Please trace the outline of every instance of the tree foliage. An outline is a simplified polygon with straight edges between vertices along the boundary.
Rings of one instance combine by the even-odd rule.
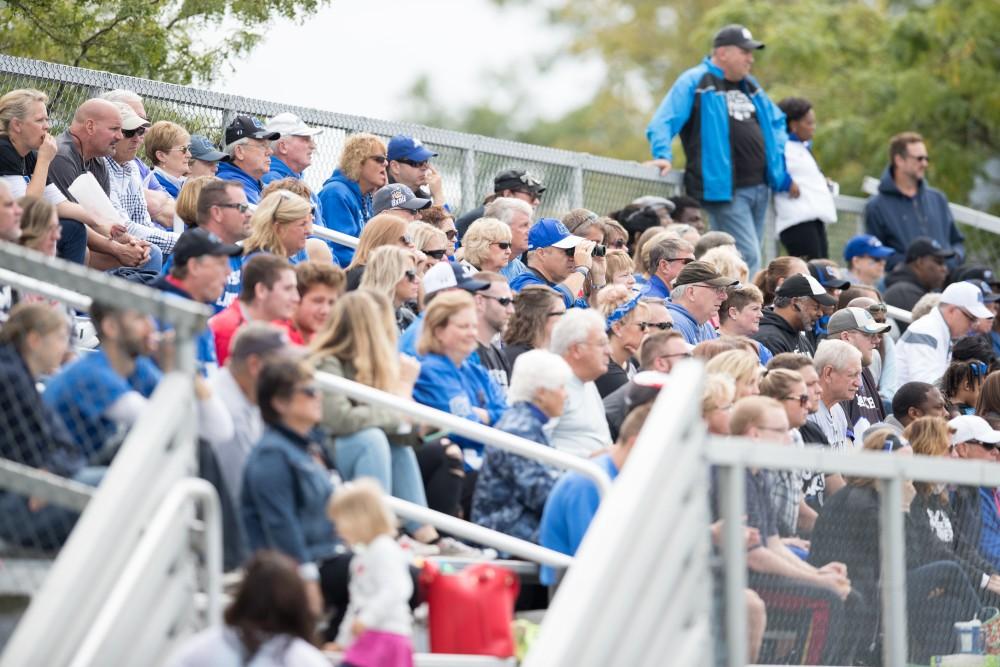
[[[247,54],[262,39],[262,32],[275,17],[302,20],[328,0],[8,0],[0,4],[0,49],[3,53],[182,84],[212,81],[226,60]]]
[[[713,33],[724,24],[735,22],[747,25],[768,47],[757,54],[754,72],[774,101],[791,95],[810,98],[816,110],[819,125],[814,147],[826,173],[841,182],[844,192],[858,194],[863,174],[879,175],[886,164],[888,137],[906,129],[923,133],[934,158],[929,178],[954,201],[965,202],[977,176],[988,179],[984,166],[989,159],[1000,157],[1000,87],[995,85],[1000,68],[1000,3],[971,0],[888,2],[881,0],[728,0],[722,3],[686,0],[560,0],[550,14],[551,21],[576,35],[562,58],[599,55],[608,71],[591,101],[556,121],[539,123],[525,129],[505,127],[502,118],[495,126],[511,138],[641,161],[650,157],[643,132],[654,109],[677,76],[707,55]],[[479,130],[473,122],[493,106],[485,102],[464,117],[452,115],[451,120],[470,132]],[[511,3],[526,0],[496,0]]]

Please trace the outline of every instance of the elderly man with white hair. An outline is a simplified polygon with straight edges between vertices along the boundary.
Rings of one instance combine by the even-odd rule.
[[[511,228],[511,259],[499,272],[509,281],[513,280],[516,276],[529,270],[521,258],[528,248],[528,233],[532,224],[533,210],[530,204],[522,200],[511,197],[499,197],[485,206],[484,216],[499,219]]]
[[[261,180],[271,167],[272,143],[282,137],[280,133],[266,130],[257,119],[249,116],[240,115],[235,117],[225,130],[223,151],[227,156],[219,165],[216,177],[226,180],[238,181],[243,187],[248,201],[254,209],[259,202],[263,186]]]
[[[842,451],[850,451],[861,446],[863,434],[853,432],[841,402],[853,400],[862,382],[862,354],[856,347],[842,340],[827,339],[821,342],[813,358],[813,365],[819,378],[822,394],[818,411],[806,418],[820,427],[831,448]],[[829,497],[844,485],[844,479],[839,475],[827,475],[825,482],[825,496]]]
[[[553,328],[549,347],[550,351],[562,357],[570,367],[573,374],[567,386],[567,396],[562,416],[547,427],[554,447],[565,452],[587,457],[610,446],[612,439],[604,413],[603,402],[594,381],[606,372],[610,353],[610,349],[605,320],[596,312],[585,309],[569,309]]]
[[[544,463],[487,445],[473,496],[471,516],[473,522],[509,535],[537,543],[542,512],[548,495],[558,478],[560,471]],[[557,418],[563,413],[567,392],[566,388],[572,377],[572,370],[562,357],[544,350],[531,350],[519,356],[514,365],[508,396],[511,405],[494,427],[546,447],[552,445],[543,428],[550,419]]]

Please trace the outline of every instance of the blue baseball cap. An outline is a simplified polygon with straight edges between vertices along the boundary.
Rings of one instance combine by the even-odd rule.
[[[406,135],[399,134],[393,136],[390,140],[387,149],[387,155],[389,160],[408,160],[416,162],[423,162],[439,155],[426,148],[420,140]]]
[[[883,259],[887,258],[894,253],[894,250],[883,245],[881,241],[876,237],[871,235],[863,234],[852,237],[845,246],[844,253],[844,260],[849,263],[852,258],[860,256],[868,256],[878,259]]]
[[[530,229],[528,236],[528,251],[535,250],[540,248],[555,247],[564,249],[569,248],[574,248],[586,239],[571,234],[564,224],[559,220],[551,218],[541,218]]]
[[[193,158],[209,162],[217,162],[226,157],[225,153],[218,151],[209,139],[202,135],[194,134],[190,136],[190,151]]]

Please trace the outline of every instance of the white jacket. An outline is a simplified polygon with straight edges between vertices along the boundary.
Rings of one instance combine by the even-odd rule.
[[[776,221],[776,231],[779,233],[799,223],[817,219],[827,223],[833,223],[837,221],[836,209],[833,197],[826,179],[807,146],[801,141],[788,140],[785,145],[784,153],[787,172],[800,190],[800,196],[792,199],[787,192],[776,192],[774,198]]]
[[[389,535],[380,535],[367,545],[356,545],[350,565],[349,606],[339,629],[337,643],[347,647],[356,639],[351,632],[351,626],[356,619],[361,621],[367,629],[408,636],[411,632],[412,618],[408,602],[413,592],[413,584],[409,569],[409,561],[403,551]]]
[[[896,344],[896,358],[898,374],[898,386],[914,380],[934,384],[939,380],[947,369],[951,358],[951,334],[939,308],[933,308],[931,312],[912,323]]]

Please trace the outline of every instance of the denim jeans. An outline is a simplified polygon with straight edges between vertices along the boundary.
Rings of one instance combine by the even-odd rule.
[[[910,662],[926,664],[932,655],[942,655],[950,653],[954,647],[953,626],[955,622],[971,620],[979,610],[980,604],[977,594],[964,570],[954,561],[937,561],[909,570],[906,575],[907,591],[908,633],[910,638]]]
[[[426,507],[427,502],[421,474],[414,451],[411,447],[391,445],[382,429],[371,427],[347,436],[335,438],[335,464],[342,478],[347,481],[360,477],[372,477],[395,497]],[[415,530],[422,526],[420,522],[405,521],[404,525],[409,530]]]
[[[147,262],[138,268],[141,270],[147,271],[159,274],[162,270],[163,262],[163,253],[159,247],[151,244],[149,248],[149,258]]]
[[[735,238],[737,248],[748,266],[751,278],[761,267],[761,249],[770,190],[766,184],[737,188],[733,192],[732,200],[728,202],[702,202],[709,215],[712,229],[727,232]]]
[[[45,550],[56,550],[66,541],[79,516],[76,511],[55,505],[48,504],[36,511],[31,511],[28,506],[28,497],[3,491],[0,495],[0,537],[21,547]],[[107,471],[107,467],[85,467],[74,476],[72,480],[91,486],[98,486]]]
[[[60,218],[59,222],[61,229],[61,235],[57,245],[57,256],[63,259],[80,264],[85,264],[87,245],[87,228],[83,223],[76,220]]]

